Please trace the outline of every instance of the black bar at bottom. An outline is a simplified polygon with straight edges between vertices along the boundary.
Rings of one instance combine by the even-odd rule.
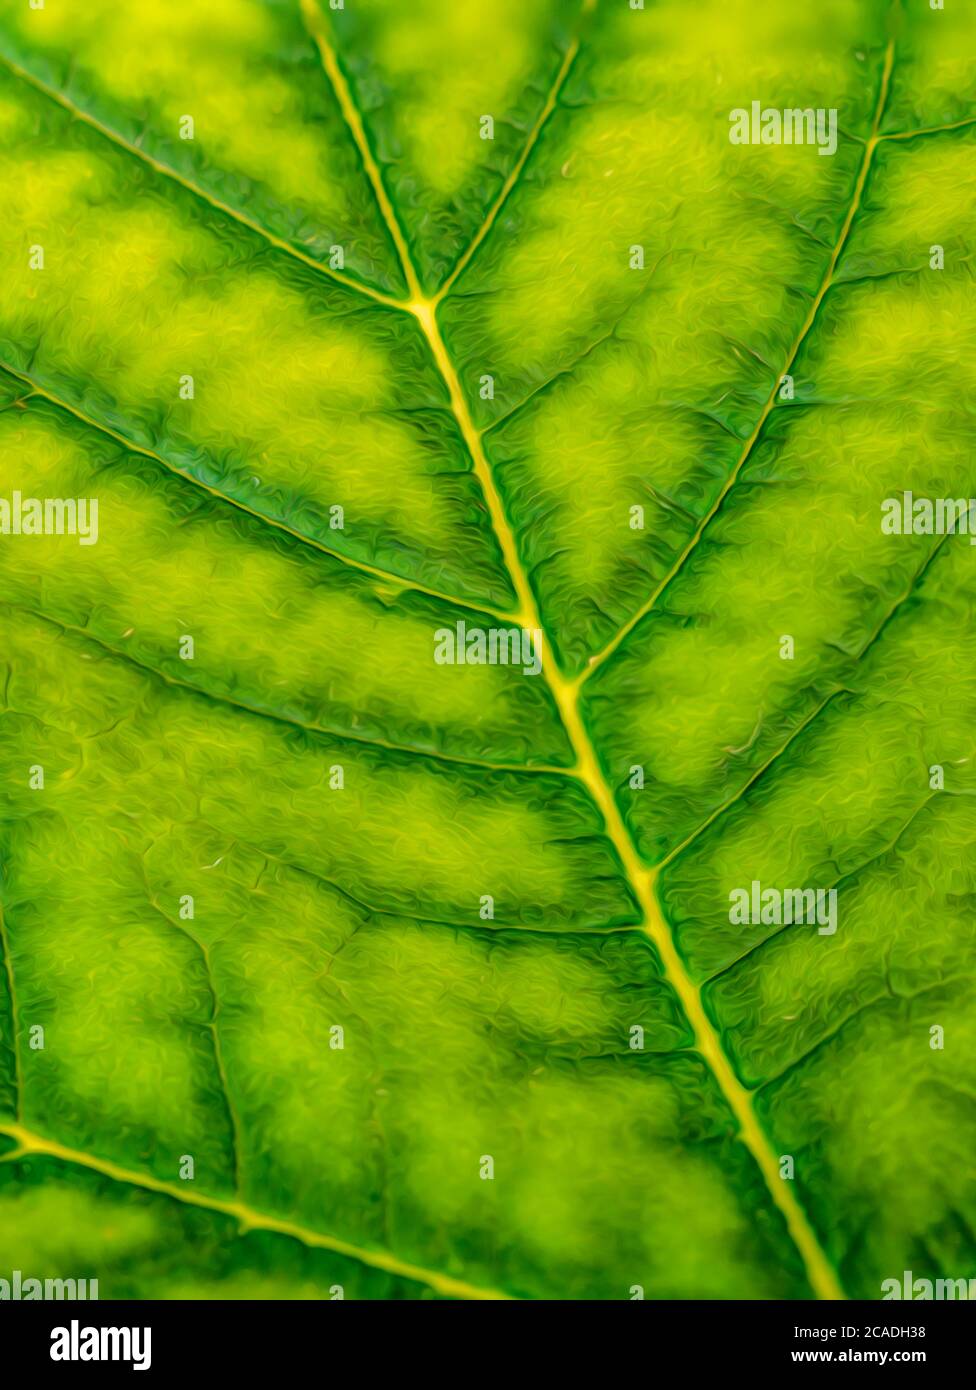
[[[0,1359],[6,1374],[43,1371],[59,1380],[83,1373],[175,1376],[236,1373],[286,1375],[293,1384],[322,1378],[342,1353],[375,1375],[378,1355],[388,1357],[391,1375],[421,1364],[455,1379],[482,1380],[497,1366],[500,1377],[544,1367],[549,1380],[565,1357],[578,1379],[590,1378],[586,1357],[595,1357],[593,1373],[604,1380],[613,1364],[621,1372],[635,1353],[649,1369],[660,1355],[670,1360],[669,1378],[711,1371],[739,1374],[759,1368],[788,1376],[794,1369],[878,1366],[888,1370],[950,1371],[967,1364],[974,1321],[967,1302],[896,1302],[796,1303],[778,1302],[510,1303],[394,1302],[257,1303],[253,1302],[0,1302]]]

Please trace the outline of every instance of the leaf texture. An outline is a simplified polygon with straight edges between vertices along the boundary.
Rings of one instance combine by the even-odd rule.
[[[207,5],[2,0],[0,21],[0,496],[99,499],[97,544],[64,535],[0,536],[3,780],[0,1008],[0,1273],[99,1278],[102,1297],[281,1298],[877,1298],[886,1277],[975,1278],[973,896],[976,557],[965,536],[882,532],[882,499],[976,495],[971,443],[976,363],[974,15],[917,1],[752,6],[741,0],[491,4],[209,0]],[[729,143],[728,112],[751,104],[837,109],[838,149]],[[544,632],[543,668],[434,662],[435,632],[461,624]],[[838,927],[731,922],[729,891],[754,883],[837,891]]]

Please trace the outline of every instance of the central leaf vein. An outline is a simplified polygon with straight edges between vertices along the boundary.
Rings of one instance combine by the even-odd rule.
[[[700,991],[685,968],[656,899],[650,875],[643,865],[602,770],[579,707],[580,680],[568,680],[555,664],[530,581],[521,560],[516,540],[484,449],[482,434],[475,427],[453,362],[441,334],[436,315],[437,299],[425,298],[400,224],[368,141],[363,120],[312,0],[302,0],[302,7],[313,33],[329,78],[402,261],[402,268],[413,297],[409,306],[422,327],[435,362],[445,382],[460,433],[468,449],[520,607],[519,621],[541,632],[546,652],[542,668],[576,757],[576,771],[603,817],[605,828],[641,910],[643,930],[657,950],[667,978],[678,997],[693,1030],[696,1049],[708,1065],[738,1123],[741,1138],[757,1164],[805,1266],[810,1286],[824,1299],[844,1298],[843,1292],[798,1200],[780,1179],[777,1160],[754,1109],[751,1094],[738,1079],[704,1007]],[[884,105],[894,52],[890,44],[886,56],[874,129],[824,282],[788,359],[795,357],[827,292],[861,197]],[[774,391],[728,484],[703,523],[702,531],[743,465],[773,404]],[[618,637],[619,641],[631,629],[629,624]]]

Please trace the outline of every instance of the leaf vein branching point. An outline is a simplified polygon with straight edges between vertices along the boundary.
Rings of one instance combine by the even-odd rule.
[[[343,287],[391,308],[403,309],[402,301],[361,281],[340,274],[267,228],[240,210],[223,201],[170,166],[157,159],[75,103],[61,91],[49,85],[1,53],[0,63],[18,78],[65,109],[69,114],[121,149],[217,210],[264,239],[278,250],[289,255]]]
[[[711,1070],[739,1126],[739,1135],[756,1163],[804,1265],[811,1288],[823,1299],[841,1299],[845,1295],[790,1185],[780,1179],[778,1160],[757,1118],[750,1093],[737,1078],[703,1006],[699,990],[687,973],[656,899],[651,876],[642,863],[600,765],[579,709],[580,680],[566,678],[554,661],[539,610],[479,432],[473,422],[454,365],[441,334],[436,315],[437,300],[424,296],[398,221],[367,140],[364,124],[337,60],[325,36],[313,0],[302,0],[303,11],[314,30],[327,75],[335,81],[336,95],[402,257],[404,275],[412,290],[409,308],[419,322],[447,388],[457,424],[472,459],[521,610],[522,625],[540,630],[546,651],[543,672],[576,756],[576,771],[603,816],[606,834],[614,847],[643,915],[643,930],[656,947],[666,972],[694,1031],[697,1050]],[[860,198],[867,170],[866,160],[825,282],[790,358],[791,362],[822,300]],[[892,50],[889,44],[882,83],[882,96],[875,119],[873,150],[890,72]],[[754,434],[753,443],[771,406],[773,393]]]
[[[580,39],[578,35],[570,42],[551,88],[518,158],[479,228],[438,291],[434,303],[438,302],[448,294],[492,229],[499,214],[516,187],[543,130],[554,110],[580,48]],[[588,0],[583,13],[590,13],[596,6],[596,0]]]

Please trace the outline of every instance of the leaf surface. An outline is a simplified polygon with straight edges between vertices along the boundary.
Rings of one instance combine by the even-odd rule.
[[[0,1272],[99,1278],[102,1297],[361,1298],[878,1298],[884,1277],[975,1277],[972,1106],[975,668],[965,636],[976,595],[968,537],[882,533],[884,497],[974,495],[974,20],[961,6],[788,4],[717,3],[492,4],[208,0],[204,6],[3,0],[0,10],[0,496],[99,499],[98,544],[63,535],[1,536],[4,769],[0,1010]],[[434,663],[435,632],[460,624],[544,631],[544,669]],[[837,890],[838,930],[729,921],[729,891],[752,884]],[[837,108],[838,150],[729,143],[729,109]]]

